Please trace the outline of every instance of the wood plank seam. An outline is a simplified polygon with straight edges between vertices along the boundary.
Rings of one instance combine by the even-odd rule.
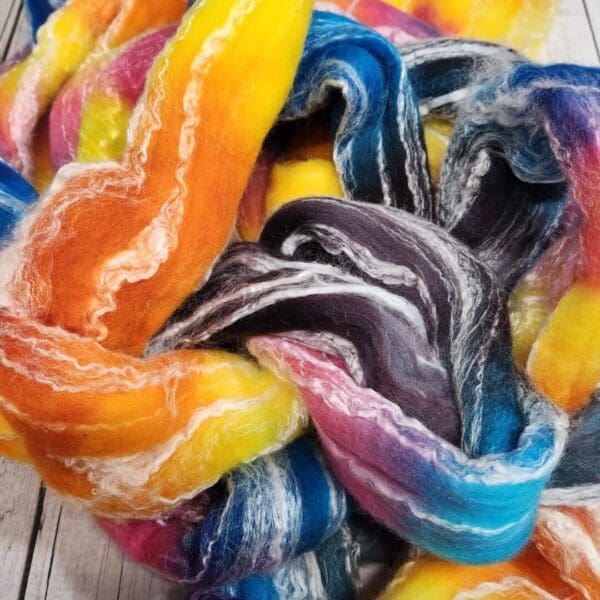
[[[123,561],[121,565],[121,569],[120,570],[118,586],[117,593],[117,600],[121,600],[121,592],[123,580],[124,569],[125,565],[125,561]]]
[[[583,0],[583,3],[586,15],[592,35],[597,56],[600,60],[600,43],[599,45],[600,32],[595,31],[595,30],[590,14],[590,10],[588,4],[589,0]]]
[[[44,595],[44,600],[47,600],[48,596],[48,592],[50,588],[50,583],[54,562],[56,549],[56,545],[59,533],[63,507],[61,506],[59,513],[55,530],[50,559],[46,582],[46,587]]]
[[[42,517],[46,493],[46,489],[44,485],[40,485],[39,487],[37,504],[30,536],[27,555],[18,596],[19,600],[24,600],[27,589],[27,586],[33,560],[33,556],[38,537],[42,524]]]
[[[16,16],[12,25],[5,48],[2,54],[2,63],[8,58],[9,53],[12,48],[12,45],[14,38],[23,10],[22,3],[17,10]]]
[[[21,4],[21,0],[13,0],[9,6],[4,8],[6,16],[3,23],[1,24],[0,35],[0,40],[4,39],[8,28],[15,24],[18,19],[18,15]],[[7,42],[4,47],[0,49],[0,53],[10,46]]]

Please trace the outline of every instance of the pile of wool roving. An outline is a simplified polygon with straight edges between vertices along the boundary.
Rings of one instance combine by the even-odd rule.
[[[3,67],[0,86],[0,452],[33,465],[49,486],[88,509],[126,554],[182,585],[197,600],[301,600],[600,599],[600,253],[600,68],[534,64],[556,7],[550,0],[326,0],[175,0],[28,0],[35,41],[28,55]]]

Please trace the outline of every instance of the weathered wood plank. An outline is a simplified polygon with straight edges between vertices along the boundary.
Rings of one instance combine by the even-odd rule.
[[[10,44],[21,9],[21,4],[20,0],[3,0],[0,4],[0,59],[4,60],[7,56]]]
[[[0,580],[3,592],[2,597],[8,600],[17,599],[21,588],[22,576],[28,566],[35,541],[34,523],[36,525],[36,514],[38,509],[39,479],[35,473],[25,465],[18,464],[2,458],[0,462],[0,546],[1,550],[0,569]]]
[[[25,600],[34,600],[41,598],[52,600],[67,598],[96,599],[117,599],[119,583],[123,560],[122,554],[96,527],[88,514],[65,502],[50,490],[45,499],[42,522],[42,527],[34,553],[31,569],[25,596]]]
[[[0,3],[0,51],[3,51],[7,46],[5,39],[7,30],[13,27],[17,17],[20,4],[19,0],[8,0],[8,1]]]
[[[584,0],[584,4],[594,39],[595,46],[597,54],[600,60],[600,2],[597,0]]]
[[[48,492],[45,492],[44,502],[39,525],[39,530],[32,556],[30,571],[24,574],[23,587],[23,597],[31,600],[44,598],[47,585],[47,574],[51,572],[53,561],[53,554],[52,550],[56,536],[57,526],[60,519],[60,506],[50,501],[46,501]]]
[[[84,511],[61,499],[58,495],[49,490],[44,503],[41,529],[34,552],[24,598],[28,600],[62,600],[66,598],[75,598],[83,600],[139,600],[167,598],[174,587],[139,565],[125,560],[122,554],[95,525],[92,518]]]
[[[8,46],[6,54],[6,58],[17,55],[32,44],[32,34],[27,19],[25,11],[22,6],[20,7],[15,24],[13,28],[12,33],[8,41]]]
[[[581,64],[594,65],[600,64],[600,58],[597,53],[593,36],[583,0],[562,0],[555,24],[550,34],[547,51],[547,62],[572,62]],[[591,0],[591,3],[597,3],[599,0]]]
[[[4,32],[7,26],[9,26],[10,19],[9,19],[11,12],[18,10],[20,4],[19,0],[8,0],[1,3],[0,2],[0,50],[5,47],[1,44],[2,39],[3,41]]]
[[[131,561],[126,560],[124,563],[118,600],[130,600],[128,599],[141,600],[151,599],[160,600],[168,600],[180,598],[182,595],[182,591],[179,586],[171,584]]]

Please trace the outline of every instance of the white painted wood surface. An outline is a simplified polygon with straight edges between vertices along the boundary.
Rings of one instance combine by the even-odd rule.
[[[124,558],[121,552],[101,534],[87,514],[62,501],[57,495],[41,486],[39,479],[30,468],[0,458],[0,600],[158,600],[177,597],[179,592],[148,571]],[[562,0],[560,11],[548,45],[547,58],[548,62],[575,62],[591,65],[600,64],[600,0]],[[0,0],[0,60],[25,47],[30,38],[20,0]]]

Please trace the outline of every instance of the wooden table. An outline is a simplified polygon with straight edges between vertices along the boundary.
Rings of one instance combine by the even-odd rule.
[[[25,599],[30,600],[155,600],[177,597],[173,588],[143,568],[127,560],[95,527],[89,516],[44,487],[30,468],[0,458],[0,591],[1,600]],[[565,61],[600,66],[600,0],[563,0],[549,44],[547,53],[549,62]],[[0,60],[27,45],[29,34],[20,0],[0,0]]]

